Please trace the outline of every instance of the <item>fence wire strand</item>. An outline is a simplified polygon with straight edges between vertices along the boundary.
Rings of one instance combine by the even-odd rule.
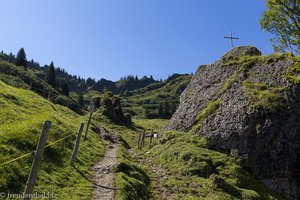
[[[33,155],[34,151],[31,152],[26,154],[24,154],[11,160],[3,162],[4,163],[0,163],[0,167],[11,163],[21,159],[27,157],[31,155]],[[52,142],[45,146],[45,148],[52,146],[59,142],[64,140],[78,133],[74,133],[72,134],[71,134],[63,138],[57,140],[53,142]]]

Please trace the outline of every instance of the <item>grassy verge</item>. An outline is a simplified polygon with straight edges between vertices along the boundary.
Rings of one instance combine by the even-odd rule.
[[[161,144],[154,147],[150,150],[151,154],[155,159],[158,164],[171,173],[163,184],[175,193],[178,199],[220,199],[224,200],[229,199],[280,199],[282,198],[273,193],[260,182],[252,177],[249,173],[241,168],[239,161],[232,158],[226,154],[215,151],[211,149],[209,144],[205,139],[186,133],[172,131],[164,134]]]
[[[151,193],[150,178],[147,173],[145,168],[143,166],[139,165],[137,161],[129,154],[127,149],[123,146],[119,146],[118,153],[118,165],[116,173],[116,183],[117,188],[116,199],[125,200],[129,200],[134,199],[139,200],[146,200],[151,198]]]

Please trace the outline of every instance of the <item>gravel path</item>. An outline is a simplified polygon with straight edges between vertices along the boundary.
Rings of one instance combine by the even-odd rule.
[[[117,164],[117,144],[113,144],[111,143],[107,146],[107,150],[106,153],[102,159],[93,167],[94,177],[94,184],[95,184],[92,196],[92,200],[113,200],[115,196],[115,189],[114,170]]]

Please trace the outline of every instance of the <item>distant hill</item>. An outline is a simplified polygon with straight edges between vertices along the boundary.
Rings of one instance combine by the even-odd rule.
[[[74,111],[80,113],[81,109],[77,102],[72,98],[68,96],[61,94],[60,88],[54,88],[47,83],[43,79],[38,76],[39,71],[29,69],[25,70],[23,67],[19,67],[5,61],[0,61],[0,80],[7,84],[18,88],[29,89],[37,93],[43,97],[48,99],[53,102],[68,107]]]
[[[154,83],[159,81],[154,80],[152,76],[149,77],[145,76],[140,79],[138,77],[130,76],[123,77],[118,81],[115,82],[102,78],[97,81],[91,78],[85,79],[75,75],[71,75],[62,68],[60,67],[55,67],[56,77],[56,81],[58,88],[61,88],[64,83],[67,83],[69,88],[70,92],[84,92],[87,90],[95,90],[102,93],[104,89],[109,90],[115,94],[119,94],[125,91],[130,91],[135,89],[142,88],[150,84]],[[49,66],[48,65],[42,66],[37,62],[33,60],[27,61],[27,67],[33,71],[35,75],[37,75],[40,79],[44,79],[48,70]],[[0,60],[5,61],[9,63],[14,63],[15,59],[15,55],[11,53],[7,54],[3,52],[0,52]]]
[[[7,84],[16,87],[30,89],[55,103],[66,106],[79,113],[84,109],[88,108],[91,99],[109,91],[121,98],[122,104],[125,104],[124,112],[129,113],[134,116],[145,118],[170,118],[175,111],[179,101],[179,96],[187,86],[191,78],[189,74],[174,74],[170,76],[165,80],[156,80],[151,76],[145,76],[141,78],[131,75],[123,77],[116,82],[102,78],[97,80],[91,78],[85,79],[75,75],[71,75],[60,67],[55,67],[55,79],[56,85],[54,88],[44,80],[49,69],[48,65],[42,66],[37,62],[32,59],[27,62],[27,69],[14,65],[15,57],[12,53],[8,54],[0,51],[0,79]],[[67,86],[68,94],[64,93],[65,88]]]
[[[189,83],[192,75],[186,74],[183,75],[179,74],[174,74],[167,79],[168,80],[153,83],[143,88],[138,89],[131,91],[126,91],[121,94],[122,104],[124,108],[124,111],[129,113],[133,116],[136,116],[140,118],[170,118],[175,111],[179,103],[179,97]]]

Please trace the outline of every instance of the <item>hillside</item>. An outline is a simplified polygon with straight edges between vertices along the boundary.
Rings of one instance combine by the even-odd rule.
[[[140,118],[170,118],[175,111],[179,103],[179,97],[187,85],[191,77],[190,75],[173,74],[165,80],[155,81],[152,76],[149,77],[145,76],[139,79],[137,76],[126,76],[115,82],[102,78],[98,80],[90,78],[84,79],[79,76],[68,74],[63,68],[55,67],[55,87],[48,84],[45,80],[50,67],[46,65],[42,67],[39,63],[33,60],[27,62],[27,68],[20,66],[14,64],[16,58],[12,53],[8,55],[1,51],[0,56],[0,80],[10,85],[21,88],[28,88],[55,103],[68,107],[77,113],[81,113],[88,108],[90,101],[93,97],[101,95],[107,91],[111,92],[122,97],[122,103],[125,104],[125,112]]]
[[[98,80],[91,78],[84,79],[79,76],[75,75],[71,75],[67,72],[61,67],[55,67],[56,83],[58,87],[57,89],[61,90],[63,84],[67,83],[70,92],[85,92],[88,90],[95,90],[99,92],[103,92],[103,90],[109,90],[115,94],[120,94],[124,92],[146,87],[147,86],[153,83],[160,82],[155,80],[154,80],[152,76],[149,77],[145,76],[139,79],[136,75],[135,77],[130,75],[129,76],[121,77],[121,79],[117,81],[113,81],[102,78]],[[37,62],[32,59],[30,61],[26,61],[27,68],[31,70],[38,78],[44,80],[46,75],[49,68],[49,65],[42,66]],[[7,54],[2,51],[0,54],[0,61],[4,61],[13,64],[16,60],[16,56],[11,53]],[[4,71],[1,72],[4,73]]]
[[[90,168],[94,163],[104,152],[104,144],[98,138],[97,134],[93,131],[89,131],[89,137],[87,142],[81,144],[78,156],[78,163],[75,169],[69,165],[70,157],[76,135],[80,122],[86,123],[88,118],[84,116],[80,116],[72,111],[62,106],[50,102],[31,91],[11,87],[0,81],[0,105],[1,109],[0,116],[0,164],[27,153],[35,150],[42,126],[45,120],[50,120],[52,124],[48,138],[48,144],[65,137],[70,136],[65,140],[61,141],[56,144],[45,149],[44,157],[35,191],[41,191],[54,192],[59,199],[88,199],[90,195],[93,185],[90,180],[85,179],[92,176]],[[26,182],[32,161],[32,155],[11,163],[0,165],[0,178],[1,192],[9,193],[22,193]],[[85,173],[85,177],[81,176]]]
[[[179,103],[179,97],[184,90],[187,86],[191,78],[191,75],[185,74],[186,75],[174,74],[164,81],[159,82],[151,84],[143,88],[125,92],[121,95],[122,99],[122,103],[125,111],[138,118],[164,118],[168,119],[175,112],[177,107]],[[169,106],[165,112],[166,102]],[[162,113],[158,113],[160,108],[161,108]]]
[[[20,88],[29,89],[35,92],[45,98],[55,103],[68,107],[77,113],[81,113],[81,107],[76,100],[70,97],[63,94],[62,93],[60,88],[54,88],[50,85],[43,79],[38,76],[39,70],[33,70],[29,69],[25,70],[23,67],[19,67],[11,63],[4,61],[0,61],[0,80],[4,82],[9,85]]]
[[[215,148],[229,153],[242,160],[243,165],[270,188],[290,199],[300,199],[300,185],[299,168],[300,160],[299,150],[300,137],[299,114],[300,107],[299,84],[300,58],[287,53],[264,56],[254,47],[238,47],[225,54],[221,59],[207,66],[202,66],[193,77],[189,85],[180,98],[180,105],[165,129],[191,132],[208,140]]]
[[[40,134],[42,125],[45,120],[50,120],[52,124],[37,183],[35,187],[35,192],[49,192],[55,194],[58,199],[97,199],[104,192],[110,193],[110,198],[130,200],[135,199],[232,199],[285,199],[270,190],[251,173],[244,165],[243,159],[230,152],[219,148],[208,138],[195,136],[188,130],[177,131],[173,130],[164,132],[161,138],[154,138],[151,145],[147,136],[143,148],[137,148],[140,133],[145,131],[148,135],[152,129],[157,134],[168,124],[167,129],[179,122],[176,118],[182,109],[182,104],[195,79],[205,66],[201,66],[190,83],[191,75],[174,74],[166,80],[150,84],[142,88],[124,91],[120,94],[115,94],[107,90],[103,93],[89,88],[83,94],[83,100],[87,103],[79,114],[62,105],[56,104],[55,100],[40,91],[51,91],[58,96],[62,96],[59,90],[52,87],[37,75],[35,69],[24,69],[2,60],[0,64],[0,78],[12,86],[0,81],[0,135],[0,190],[6,194],[11,193],[23,193],[32,161],[32,156],[30,152],[34,151]],[[77,131],[81,122],[87,123],[90,115],[87,111],[90,99],[93,103],[94,111],[91,120],[87,140],[81,142],[78,155],[74,167],[69,165],[71,154],[75,140]],[[180,105],[170,122],[166,119],[142,119],[146,117],[155,117],[168,118],[171,114],[171,104],[175,105],[174,112],[178,104],[179,95],[181,99]],[[170,103],[169,115],[158,116],[159,107],[163,106],[163,113],[166,103]],[[75,101],[77,95],[75,91],[65,98]],[[11,162],[7,162],[25,154],[27,156]],[[221,102],[217,100],[209,108],[213,107]],[[196,86],[204,86],[197,82]],[[212,114],[208,110],[206,116]],[[132,113],[133,119],[127,113]],[[195,126],[198,132],[200,126]],[[114,160],[109,160],[111,154]],[[105,177],[111,177],[109,182]],[[228,82],[226,89],[231,86]],[[42,89],[35,90],[36,86]]]

